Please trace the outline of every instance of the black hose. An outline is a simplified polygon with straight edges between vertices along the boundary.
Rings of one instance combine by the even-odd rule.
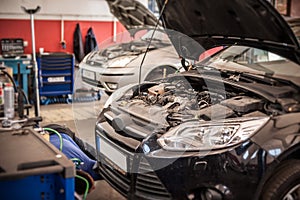
[[[13,78],[9,73],[4,70],[4,67],[3,69],[1,68],[0,70],[7,76],[12,83],[14,88],[14,91],[17,92],[18,92],[18,89],[15,82]],[[30,105],[29,99],[28,98],[23,89],[20,88],[19,92],[21,92],[23,97],[24,97],[24,98],[26,102],[26,104]],[[26,112],[28,116],[29,114],[29,108],[31,108],[27,106],[26,108],[27,112]]]
[[[4,70],[1,71],[6,75],[7,75],[8,79],[9,78],[13,85],[15,92],[19,91],[18,90],[16,84],[14,80],[10,74]],[[27,96],[23,90],[21,90],[23,96],[26,101],[27,104],[30,104]]]
[[[4,70],[1,71],[9,78],[13,85],[15,92],[17,92],[17,87],[15,82],[13,78],[9,73]]]

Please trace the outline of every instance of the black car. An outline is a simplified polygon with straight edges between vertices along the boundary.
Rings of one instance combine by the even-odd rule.
[[[173,29],[167,32],[179,55],[183,59],[182,63],[187,72],[175,74],[160,81],[125,86],[113,93],[106,103],[96,125],[96,145],[98,153],[99,172],[108,183],[129,199],[202,199],[207,200],[218,199],[278,199],[283,200],[300,199],[300,46],[292,30],[270,3],[264,0],[228,0],[224,1],[214,0],[156,0],[162,13],[162,21],[166,29]],[[224,46],[224,49],[203,61],[191,64],[184,59],[197,60],[202,52],[216,46]]]

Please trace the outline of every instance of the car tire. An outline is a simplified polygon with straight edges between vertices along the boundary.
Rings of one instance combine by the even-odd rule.
[[[300,160],[288,160],[279,166],[278,170],[273,174],[271,176],[267,181],[263,189],[260,200],[287,200],[300,199]]]
[[[164,78],[163,76],[164,74],[164,72],[167,77],[167,75],[177,72],[176,71],[176,69],[172,67],[168,66],[161,66],[159,67],[158,67],[153,70],[149,73],[145,79],[145,81],[152,81],[158,79]],[[165,68],[166,70],[166,72],[165,72],[164,71]]]

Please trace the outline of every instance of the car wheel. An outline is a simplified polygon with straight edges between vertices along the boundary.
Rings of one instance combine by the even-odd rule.
[[[162,67],[158,67],[153,70],[149,73],[145,79],[145,81],[152,81],[158,79],[164,78],[168,75],[176,72],[176,69],[172,67],[166,66],[160,66]]]
[[[300,160],[288,160],[290,161],[285,161],[271,177],[266,183],[263,189],[261,197],[262,200],[299,200],[300,198]]]

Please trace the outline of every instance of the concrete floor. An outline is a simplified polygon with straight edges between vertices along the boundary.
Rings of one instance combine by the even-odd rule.
[[[95,146],[95,141],[94,128],[96,120],[97,115],[102,108],[108,96],[103,93],[100,101],[86,102],[67,104],[57,104],[41,105],[41,116],[43,117],[43,121],[40,125],[45,125],[50,123],[54,123],[62,125],[65,125],[75,132],[79,137],[93,146]],[[124,200],[125,198],[123,197],[103,180],[95,182],[96,188],[92,192],[88,194],[87,199],[90,200],[108,200],[106,199],[115,200]]]

